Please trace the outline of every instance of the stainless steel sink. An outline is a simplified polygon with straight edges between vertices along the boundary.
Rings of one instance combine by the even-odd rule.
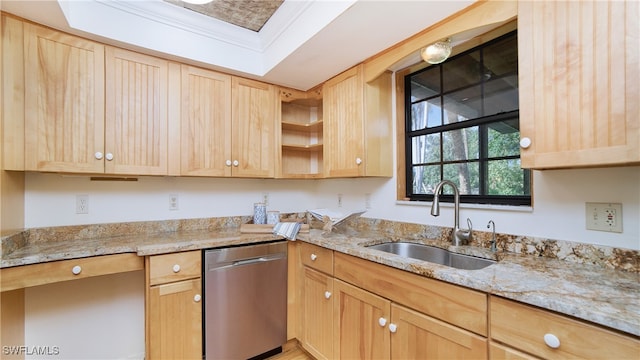
[[[447,250],[431,246],[421,244],[405,242],[391,242],[368,246],[367,248],[378,250],[395,254],[401,256],[430,262],[465,270],[475,270],[482,269],[497,262],[492,260],[454,253]]]

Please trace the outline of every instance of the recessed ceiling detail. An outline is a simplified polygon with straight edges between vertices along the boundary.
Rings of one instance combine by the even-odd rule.
[[[214,0],[208,3],[200,5],[192,4],[179,0],[163,0],[169,3],[194,11],[213,18],[239,26],[252,31],[259,32],[264,25],[280,6],[284,0]]]

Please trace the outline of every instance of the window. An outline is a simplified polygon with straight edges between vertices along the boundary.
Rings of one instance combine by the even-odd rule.
[[[405,76],[405,132],[406,194],[410,200],[432,201],[435,185],[445,179],[454,182],[459,188],[462,202],[473,203],[524,205],[531,205],[531,171],[520,168],[517,55],[517,34],[513,32],[453,57],[440,65],[433,65]],[[450,187],[443,187],[444,194],[452,194]]]

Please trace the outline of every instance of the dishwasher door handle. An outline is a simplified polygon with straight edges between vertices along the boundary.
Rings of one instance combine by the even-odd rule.
[[[227,269],[233,267],[244,266],[261,263],[266,263],[272,261],[281,260],[286,258],[286,254],[274,254],[274,255],[258,257],[254,258],[238,260],[228,262],[225,264],[214,265],[209,267],[208,271],[214,271]]]

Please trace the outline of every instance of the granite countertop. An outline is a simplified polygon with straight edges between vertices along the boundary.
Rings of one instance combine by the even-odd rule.
[[[597,265],[576,263],[539,256],[534,256],[502,251],[493,254],[485,248],[474,246],[448,247],[452,251],[477,256],[497,259],[498,263],[479,270],[462,270],[366,248],[366,246],[391,240],[383,232],[358,231],[325,233],[313,228],[309,233],[297,235],[299,240],[421,275],[569,315],[631,334],[640,336],[640,273],[610,269]],[[79,236],[63,241],[32,241],[3,254],[0,263],[2,268],[52,261],[122,253],[135,253],[142,256],[278,240],[283,238],[270,234],[244,234],[239,232],[239,227],[227,227],[219,229],[157,232],[152,234],[137,234],[83,238]],[[430,245],[444,247],[441,242]],[[429,243],[415,239],[410,241]]]

